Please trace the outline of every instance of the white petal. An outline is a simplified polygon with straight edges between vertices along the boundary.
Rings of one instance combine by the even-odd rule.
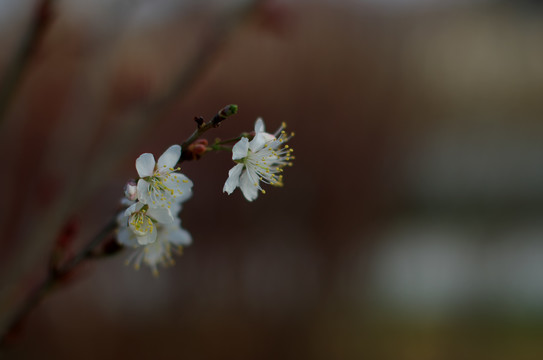
[[[158,160],[157,167],[160,172],[163,169],[175,168],[176,165],[181,155],[181,147],[178,145],[173,145],[163,153]]]
[[[262,118],[258,117],[255,123],[255,128],[254,126],[255,133],[264,132],[265,130],[265,126]]]
[[[237,160],[245,158],[247,155],[249,147],[249,140],[244,137],[234,145],[232,149],[232,158],[233,160]]]
[[[190,245],[192,242],[192,238],[189,232],[181,228],[178,228],[173,231],[169,232],[168,237],[169,242],[176,245]]]
[[[147,215],[158,222],[164,224],[169,224],[174,222],[174,218],[169,210],[170,209],[159,207],[161,208],[151,208],[147,211]]]
[[[256,199],[258,196],[258,185],[257,183],[255,187],[255,181],[251,179],[252,178],[248,175],[248,171],[245,171],[241,176],[240,178],[240,182],[239,186],[244,196],[248,201],[252,201]]]
[[[135,201],[127,199],[128,198],[122,198],[120,202],[122,206],[130,206],[134,204],[135,202]]]
[[[141,210],[141,209],[144,205],[138,201],[127,208],[124,213],[124,216],[128,217],[132,214]]]
[[[154,242],[146,247],[145,258],[144,260],[147,265],[151,267],[156,271],[155,265],[162,261],[165,254],[164,242],[161,240]]]
[[[176,223],[179,219],[179,214],[182,209],[182,205],[181,205],[183,201],[179,201],[177,200],[181,197],[177,197],[174,202],[173,201],[170,209],[169,209],[171,213],[174,218],[174,220]],[[180,196],[183,197],[183,196],[184,195]]]
[[[192,191],[186,191],[172,199],[171,203],[172,202],[170,210],[172,214],[174,217],[180,212],[182,208],[181,204],[190,199],[192,195]]]
[[[129,216],[125,215],[125,211],[121,211],[117,216],[117,223],[119,226],[120,227],[127,227],[128,225],[128,217]]]
[[[240,176],[244,166],[243,164],[237,164],[237,165],[230,169],[229,172],[229,176],[225,183],[223,188],[223,192],[227,192],[230,195],[239,184]]]
[[[256,134],[249,144],[249,149],[254,153],[255,153],[262,149],[266,143],[270,142],[270,135],[272,138],[271,140],[275,139],[275,137],[273,137],[273,135],[261,132]]]
[[[136,167],[138,174],[141,178],[150,176],[153,174],[155,165],[155,160],[152,154],[148,153],[144,153],[137,158],[136,163]]]
[[[277,139],[274,135],[269,133],[263,132],[261,134],[264,138],[266,142],[270,142],[278,140]]]
[[[140,179],[138,180],[137,189],[137,193],[138,199],[141,203],[146,204],[152,203],[152,202],[149,196],[149,188],[150,184],[146,181],[144,179]]]
[[[156,225],[153,230],[148,232],[144,235],[142,236],[137,236],[137,241],[139,245],[145,245],[150,244],[155,242],[157,238],[157,231]]]
[[[193,183],[188,177],[181,173],[172,173],[168,179],[167,181],[174,181],[174,182],[183,184],[184,189],[190,191],[193,186]]]
[[[174,190],[174,196],[172,196],[172,201],[179,202],[183,202],[189,199],[192,195],[192,190],[193,182],[189,178],[184,175],[180,173],[171,173],[168,179],[164,181],[164,185],[173,190]]]
[[[127,246],[137,246],[138,244],[136,238],[136,237],[133,232],[126,227],[120,227],[117,233],[117,240],[119,244]]]

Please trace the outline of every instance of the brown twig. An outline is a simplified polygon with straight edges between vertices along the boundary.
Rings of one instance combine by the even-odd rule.
[[[79,252],[63,265],[57,268],[53,267],[50,268],[45,279],[34,289],[19,308],[13,315],[9,321],[7,326],[3,333],[0,334],[0,345],[4,344],[6,337],[24,318],[57,283],[64,278],[84,260],[91,255],[93,250],[104,241],[117,226],[116,217],[113,217],[95,237]]]
[[[204,44],[188,67],[183,70],[175,80],[172,87],[165,96],[150,105],[142,115],[146,120],[154,119],[172,103],[187,92],[190,87],[209,65],[228,36],[232,34],[236,24],[240,23],[243,18],[253,10],[260,0],[252,0],[235,16],[226,17],[226,20],[218,24],[211,38]],[[97,247],[114,229],[116,225],[114,218],[104,227],[102,231],[87,244],[84,248],[62,267],[48,273],[47,277],[34,289],[15,312],[6,322],[2,324],[4,328],[0,328],[0,346],[4,342],[6,337],[14,327],[21,322],[24,318],[39,302],[58,281],[72,270],[91,254],[93,249]],[[32,28],[29,32],[31,36],[25,40],[25,45],[17,57],[15,72],[10,75],[10,81],[5,84],[6,91],[0,93],[0,126],[6,110],[31,57],[32,51],[39,42],[40,36],[44,32],[46,23],[39,23],[34,22]],[[219,112],[211,121],[195,131],[182,145],[185,150],[206,131],[217,126],[225,117],[221,116]],[[141,125],[135,127],[140,134],[149,126],[152,121],[143,121]],[[49,9],[54,0],[41,0],[42,7]],[[107,173],[112,164],[108,164],[98,169],[100,173]],[[94,178],[87,184],[89,189],[93,188]],[[100,160],[107,163],[102,157]]]
[[[23,76],[30,62],[50,23],[51,18],[52,6],[54,0],[41,0],[37,5],[32,18],[30,26],[24,35],[21,43],[11,61],[7,67],[3,76],[0,82],[0,125],[3,123],[10,105],[20,85]]]
[[[181,146],[182,150],[182,154],[186,152],[191,144],[195,142],[202,134],[211,129],[218,127],[221,123],[223,121],[229,117],[237,113],[238,109],[237,105],[232,104],[226,106],[217,113],[212,119],[212,120],[206,123],[202,117],[195,118],[198,125],[195,131],[187,140],[183,142]],[[185,157],[180,158],[180,162],[184,160],[189,160]]]
[[[6,337],[24,318],[39,302],[58,282],[64,278],[84,260],[91,256],[94,249],[100,245],[117,226],[116,217],[113,217],[95,237],[73,257],[63,265],[58,267],[53,265],[49,270],[45,279],[33,290],[13,316],[8,321],[8,325],[2,334],[0,334],[0,346],[4,343]],[[204,133],[210,129],[218,127],[223,120],[237,113],[238,105],[228,105],[222,109],[207,123],[203,122],[198,124],[198,128],[187,140],[183,142],[182,147],[185,150]],[[187,159],[182,158],[178,161],[180,163]]]

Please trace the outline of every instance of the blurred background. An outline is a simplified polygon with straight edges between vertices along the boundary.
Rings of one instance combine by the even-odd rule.
[[[193,116],[212,117],[224,104],[239,104],[239,113],[205,136],[227,138],[252,129],[255,118],[262,115],[270,132],[286,121],[294,136],[295,165],[285,171],[285,188],[270,188],[252,204],[237,191],[229,197],[221,191],[232,163],[228,153],[213,153],[183,166],[182,171],[195,182],[193,198],[185,204],[181,215],[184,228],[191,232],[194,243],[155,279],[147,268],[137,271],[123,264],[130,251],[85,263],[71,282],[49,294],[11,338],[4,350],[5,358],[98,359],[526,359],[543,359],[543,5],[540,1],[366,0],[322,1],[187,1],[57,0],[37,17],[44,29],[29,56],[16,57],[41,2],[26,0],[0,1],[0,74],[21,72],[0,124],[0,158],[3,164],[0,257],[3,314],[43,278],[48,256],[61,229],[70,221],[78,224],[76,251],[117,211],[125,180],[136,176],[133,160],[142,152],[162,153],[170,144],[183,142],[194,129]]]

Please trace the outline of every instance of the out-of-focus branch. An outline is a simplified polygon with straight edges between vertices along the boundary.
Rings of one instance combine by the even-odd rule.
[[[40,283],[36,287],[23,302],[8,321],[6,327],[0,330],[0,347],[4,342],[6,337],[24,318],[55,285],[68,275],[84,260],[92,256],[94,250],[117,228],[117,220],[115,215],[96,236],[64,264],[58,267],[53,264],[49,270],[45,279]],[[222,121],[237,113],[238,105],[228,105],[219,111],[210,121],[206,123],[202,120],[197,122],[198,127],[196,131],[183,142],[182,147],[185,151],[193,143],[204,133],[210,129],[218,127]],[[178,163],[189,159],[181,158]]]
[[[74,186],[59,197],[58,202],[62,204],[62,213],[72,211],[75,205],[84,202],[100,185],[105,174],[110,174],[119,161],[119,157],[111,155],[117,153],[120,147],[127,149],[133,146],[152,126],[156,125],[156,121],[168,107],[188,93],[192,86],[207,69],[212,62],[217,59],[217,55],[237,27],[257,6],[263,0],[249,0],[233,13],[221,17],[221,21],[216,21],[210,34],[186,67],[180,70],[166,94],[152,102],[126,114],[126,119],[120,122],[118,127],[113,129],[102,144],[97,155],[86,164],[91,171],[79,179]],[[4,338],[9,332],[39,301],[55,281],[50,273],[43,282],[36,288],[16,311],[15,315],[9,315],[5,318],[0,318],[0,338]],[[32,52],[45,28],[45,22],[32,37],[32,45],[26,50],[23,65],[19,64],[18,75],[14,84],[16,85],[23,74]],[[10,286],[4,291],[8,295],[13,292],[16,283],[15,279],[20,279],[28,261],[18,265],[6,277]],[[101,239],[92,242],[67,264],[74,267],[87,257],[90,253],[85,250],[90,246],[91,250],[101,244]],[[52,221],[58,223],[62,214],[46,214],[42,220],[46,223]],[[54,0],[42,0],[40,4],[47,4],[49,10]],[[103,229],[112,232],[109,224]],[[0,106],[0,125],[3,114]],[[16,86],[8,91],[12,95]],[[36,224],[36,229],[40,229],[40,224]],[[196,140],[201,134],[200,133],[192,141]],[[184,142],[185,147],[191,144]]]
[[[264,0],[247,0],[244,4],[222,15],[212,23],[212,27],[195,54],[186,66],[182,68],[174,78],[170,87],[164,95],[148,104],[127,113],[122,120],[118,122],[103,142],[98,153],[88,165],[92,171],[84,180],[84,184],[78,187],[78,194],[82,197],[88,197],[101,183],[104,174],[110,174],[120,159],[112,154],[119,154],[119,148],[130,149],[150,131],[158,122],[171,105],[185,96],[213,62],[218,59],[218,55],[229,39],[248,16],[253,13]]]
[[[182,157],[179,161],[188,160],[189,158],[183,156],[184,153],[186,153],[190,145],[196,141],[203,134],[210,129],[218,127],[222,121],[233,115],[237,113],[239,106],[231,104],[232,105],[228,105],[219,111],[213,118],[213,119],[206,123],[201,117],[195,118],[198,126],[197,130],[185,141],[182,143]]]
[[[4,329],[0,329],[0,347],[5,341],[6,337],[24,318],[54,286],[64,278],[84,260],[92,254],[92,251],[106,239],[116,227],[116,219],[114,216],[95,237],[73,257],[63,265],[58,267],[51,267],[48,272],[46,277],[29,295],[8,321],[8,325]]]
[[[51,18],[52,6],[55,0],[40,0],[36,6],[29,27],[23,36],[22,40],[11,61],[7,66],[0,82],[0,126],[2,125],[10,105],[19,87],[24,74],[30,62],[50,23]]]

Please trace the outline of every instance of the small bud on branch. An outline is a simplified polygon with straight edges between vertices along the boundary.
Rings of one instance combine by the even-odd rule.
[[[204,118],[200,116],[199,117],[195,117],[194,119],[197,124],[197,126],[199,129],[203,126],[204,122]]]
[[[227,118],[237,113],[238,109],[238,106],[234,104],[231,104],[226,106],[217,113],[211,121],[214,127],[215,127],[219,126],[220,122],[221,122]]]
[[[222,121],[238,112],[238,106],[234,104],[231,104],[224,107],[214,116],[212,120],[206,123],[202,117],[196,117],[195,120],[198,127],[196,131],[182,144],[182,148],[180,162],[189,160],[198,159],[201,154],[196,154],[196,157],[192,152],[195,148],[191,146],[203,133],[212,128],[218,127]],[[198,147],[199,151],[204,150],[199,148]]]

